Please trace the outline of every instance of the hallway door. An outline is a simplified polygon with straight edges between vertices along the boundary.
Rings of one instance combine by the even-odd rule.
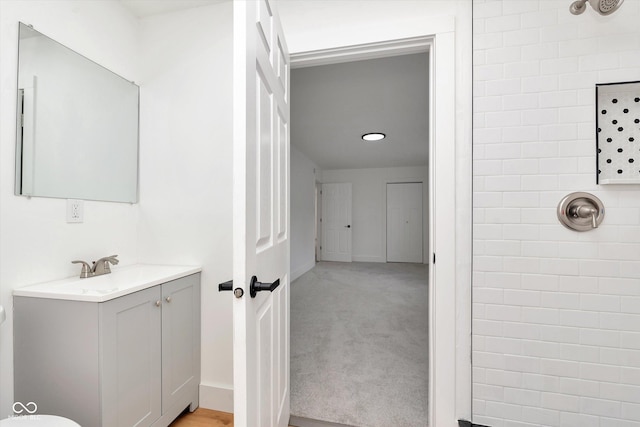
[[[387,262],[423,263],[423,214],[422,183],[387,183]]]
[[[324,261],[331,261],[352,262],[352,256],[352,183],[332,183],[330,184],[322,184],[322,245],[321,256]]]
[[[290,416],[289,357],[289,303],[290,211],[289,82],[289,55],[277,12],[277,2],[266,0],[233,1],[234,25],[234,67],[233,216],[233,326],[234,413],[235,427],[287,427]]]

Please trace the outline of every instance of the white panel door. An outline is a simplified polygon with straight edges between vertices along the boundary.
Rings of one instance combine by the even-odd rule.
[[[233,274],[233,282],[236,289],[233,307],[234,350],[234,411],[236,427],[284,427],[288,425],[290,414],[289,371],[289,196],[290,192],[289,175],[290,150],[289,145],[289,56],[276,9],[277,2],[265,0],[234,1],[234,101]],[[252,294],[250,284],[254,276],[269,289]]]
[[[423,244],[422,183],[388,183],[387,188],[387,262],[400,262],[423,263]]]
[[[352,256],[352,183],[332,183],[330,184],[322,184],[322,249],[321,253],[323,261],[333,261],[352,262]]]

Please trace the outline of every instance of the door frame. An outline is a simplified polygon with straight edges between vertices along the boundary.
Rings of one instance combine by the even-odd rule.
[[[429,54],[429,71],[427,76],[429,87],[429,135],[428,208],[429,300],[429,426],[456,427],[458,419],[471,417],[471,314],[470,277],[465,277],[466,265],[461,268],[455,256],[470,250],[470,243],[456,235],[457,222],[461,221],[456,208],[456,188],[466,179],[471,180],[471,172],[466,170],[456,171],[456,79],[452,78],[456,67],[455,38],[455,18],[448,16],[421,23],[413,30],[397,28],[378,28],[378,39],[363,42],[361,35],[323,41],[322,49],[291,53],[291,67],[296,68],[424,52]],[[457,249],[458,239],[462,244]],[[407,31],[414,31],[408,37]]]
[[[322,183],[318,181],[315,181],[315,205],[314,209],[315,215],[315,261],[316,263],[320,261],[322,256],[321,251],[322,225],[321,221],[322,213]]]

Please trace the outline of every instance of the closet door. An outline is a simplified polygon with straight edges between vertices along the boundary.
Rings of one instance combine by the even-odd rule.
[[[422,246],[423,240],[422,183],[388,183],[387,188],[387,262],[398,262],[423,263],[423,250]]]

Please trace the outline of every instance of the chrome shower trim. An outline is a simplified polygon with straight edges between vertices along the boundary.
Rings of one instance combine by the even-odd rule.
[[[577,15],[581,14],[585,11],[587,1],[593,9],[601,15],[607,16],[615,12],[622,4],[625,0],[576,0],[571,4],[569,9],[571,14]]]
[[[571,4],[569,9],[571,14],[576,15],[578,15],[583,13],[586,9],[586,4],[587,0],[577,0]]]

